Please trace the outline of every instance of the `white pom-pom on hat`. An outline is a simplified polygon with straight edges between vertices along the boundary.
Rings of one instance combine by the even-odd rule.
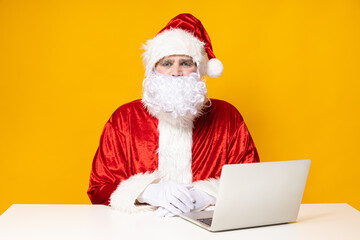
[[[211,58],[207,63],[207,74],[209,77],[216,78],[222,75],[223,69],[224,69],[223,65],[221,61],[215,58]]]
[[[154,68],[156,63],[164,57],[172,55],[186,55],[192,57],[193,61],[196,63],[201,75],[208,75],[209,77],[216,78],[222,75],[224,67],[220,60],[216,59],[215,55],[214,55],[211,43],[210,38],[201,22],[191,14],[180,14],[175,17],[152,39],[147,41],[143,48],[145,51],[143,57],[145,68],[145,75],[148,76]]]

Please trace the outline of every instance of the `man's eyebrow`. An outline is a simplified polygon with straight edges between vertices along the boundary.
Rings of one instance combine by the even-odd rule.
[[[193,63],[193,60],[191,59],[180,59],[180,62],[189,62]]]
[[[175,61],[171,59],[163,59],[159,61],[159,63],[168,62],[172,63]]]

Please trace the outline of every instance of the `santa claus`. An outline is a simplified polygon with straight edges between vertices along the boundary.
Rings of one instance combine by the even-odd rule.
[[[200,21],[190,14],[180,14],[174,18],[152,39],[145,44],[143,57],[146,77],[143,82],[143,100],[136,100],[121,106],[115,111],[106,124],[102,133],[99,146],[93,161],[88,194],[93,204],[105,204],[124,212],[133,212],[153,210],[160,216],[171,216],[191,211],[200,211],[215,204],[218,188],[221,169],[224,164],[250,163],[259,161],[258,153],[248,130],[242,117],[235,107],[224,101],[208,98],[204,79],[206,75],[214,78],[222,75],[223,65],[214,55],[209,37]]]

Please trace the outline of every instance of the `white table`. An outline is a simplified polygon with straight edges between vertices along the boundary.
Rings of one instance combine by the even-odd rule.
[[[209,232],[180,218],[156,218],[152,213],[132,214],[124,214],[105,206],[99,205],[28,205],[14,204],[0,217],[0,240],[15,239],[45,239],[49,240],[58,239],[94,239],[98,240],[109,239],[139,239],[174,240],[178,239],[185,240],[192,239],[197,240],[204,239],[208,240],[215,239],[229,240],[234,239],[238,240],[245,239],[284,239],[288,240],[297,239],[355,239],[360,240],[360,212],[346,204],[301,204],[298,220],[294,223],[214,233]]]

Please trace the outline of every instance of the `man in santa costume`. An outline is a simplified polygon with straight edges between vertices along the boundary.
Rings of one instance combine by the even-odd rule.
[[[208,98],[205,82],[203,80],[206,75],[215,78],[222,74],[223,65],[214,55],[209,37],[200,21],[190,14],[180,14],[174,18],[152,39],[143,46],[144,50],[145,78],[143,82],[143,98],[121,106],[115,111],[106,124],[102,133],[99,146],[93,161],[88,194],[93,204],[105,204],[124,212],[135,212],[153,210],[160,216],[171,216],[191,211],[200,211],[215,204],[222,166],[228,164],[252,163],[259,161],[258,153],[248,130],[242,117],[235,107],[224,101]]]

